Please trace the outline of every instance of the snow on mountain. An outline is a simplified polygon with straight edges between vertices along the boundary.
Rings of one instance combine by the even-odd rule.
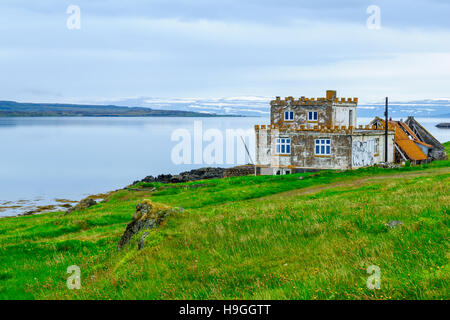
[[[270,101],[274,97],[245,96],[240,97],[208,98],[181,98],[167,99],[146,97],[116,100],[107,101],[109,103],[121,106],[138,107],[148,107],[154,109],[192,111],[206,113],[213,113],[223,115],[235,115],[265,117],[270,116]],[[395,118],[406,117],[410,115],[420,117],[429,117],[450,116],[450,99],[444,99],[431,99],[416,101],[390,102],[390,115]],[[363,103],[358,106],[358,116],[362,117],[383,116],[385,107],[383,101],[379,102],[373,102]]]

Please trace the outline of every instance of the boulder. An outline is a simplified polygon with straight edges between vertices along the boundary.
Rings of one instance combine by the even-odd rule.
[[[74,211],[85,209],[97,204],[97,203],[94,199],[90,198],[86,198],[82,200],[75,206],[69,208],[65,213],[65,214],[69,214],[73,212]]]
[[[174,175],[170,180],[171,183],[178,183],[183,182],[183,177],[180,175]]]
[[[386,162],[383,162],[376,164],[377,167],[389,169],[399,168],[403,167],[399,164]]]
[[[156,227],[162,223],[168,215],[179,211],[179,209],[170,207],[163,204],[155,203],[149,200],[143,200],[142,202],[137,204],[135,213],[132,221],[127,226],[118,244],[118,250],[121,250],[132,238],[136,234],[143,230],[150,230]],[[147,235],[143,234],[146,236],[141,238],[139,246],[143,247],[145,238]]]
[[[241,176],[254,175],[255,173],[255,169],[254,165],[250,164],[245,165],[237,166],[231,168],[225,169],[224,172],[224,176],[225,178],[230,177],[236,177]]]
[[[403,225],[403,222],[395,220],[393,221],[392,221],[386,224],[388,225],[385,225],[389,228],[395,228],[401,225]]]
[[[138,250],[142,250],[144,247],[145,242],[145,238],[150,234],[149,232],[145,232],[140,239],[138,245]]]

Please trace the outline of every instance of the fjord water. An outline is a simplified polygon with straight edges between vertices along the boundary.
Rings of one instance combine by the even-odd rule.
[[[122,188],[148,175],[156,175],[164,173],[176,173],[206,166],[233,166],[224,164],[174,164],[171,158],[172,148],[179,143],[171,140],[172,133],[178,129],[187,129],[191,134],[193,144],[193,130],[195,121],[201,121],[204,132],[209,129],[219,129],[225,135],[226,129],[251,129],[256,124],[265,124],[265,118],[243,118],[239,117],[215,118],[176,118],[172,117],[118,118],[108,117],[96,118],[80,117],[0,118],[0,216],[19,214],[34,208],[38,205],[56,204],[55,199],[79,200],[86,196],[110,191]],[[204,146],[210,144],[204,141]]]
[[[204,132],[209,129],[220,129],[225,139],[225,129],[253,129],[255,124],[267,124],[269,118],[152,118],[94,118],[56,117],[54,118],[0,118],[0,217],[23,213],[39,205],[56,204],[55,199],[79,200],[88,195],[101,193],[122,188],[148,175],[157,175],[163,173],[174,173],[211,165],[205,164],[174,164],[171,159],[171,151],[178,142],[171,141],[172,133],[178,129],[186,129],[193,133],[194,121],[202,121]],[[436,138],[443,142],[450,140],[450,130],[435,128],[436,123],[450,122],[450,119],[438,119],[434,118],[424,119],[417,118]],[[359,118],[360,124],[367,124],[371,119]],[[210,166],[231,166],[231,164],[214,164]]]

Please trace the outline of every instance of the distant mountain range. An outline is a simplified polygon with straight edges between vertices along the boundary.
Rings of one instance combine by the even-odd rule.
[[[246,116],[269,117],[270,111],[270,97],[250,97],[213,98],[189,98],[171,99],[141,98],[106,101],[107,105],[91,104],[56,104],[34,103],[20,103],[8,101],[0,101],[0,116],[177,116],[181,117],[220,116]],[[402,102],[390,102],[389,114],[394,118],[404,118],[408,116],[423,117],[435,117],[450,118],[450,99],[437,99],[435,100],[426,100]],[[358,117],[366,117],[383,116],[385,107],[383,102],[378,103],[363,103],[358,106]]]
[[[111,105],[89,105],[67,104],[26,103],[21,103],[10,101],[0,101],[0,116],[9,117],[25,117],[58,116],[66,116],[111,117],[198,117],[221,116],[211,113],[201,113],[192,111],[170,110],[155,110],[150,108],[117,106]]]
[[[231,115],[269,117],[270,113],[270,102],[274,97],[247,97],[211,98],[196,98],[172,99],[140,98],[119,100],[114,101],[114,104],[121,105],[136,105],[164,110],[177,110],[213,113],[225,115]],[[428,100],[401,102],[390,102],[390,116],[397,118],[410,116],[421,117],[450,117],[450,100],[446,99]],[[358,117],[364,117],[383,116],[385,107],[383,102],[378,103],[363,103],[358,106]]]
[[[389,103],[389,114],[394,118],[405,118],[408,116],[432,118],[450,118],[450,100],[444,99],[440,99],[438,100],[426,100],[403,102],[393,102]],[[363,104],[358,106],[358,116],[363,117],[368,117],[384,115],[385,106],[384,103],[374,103],[372,104]]]

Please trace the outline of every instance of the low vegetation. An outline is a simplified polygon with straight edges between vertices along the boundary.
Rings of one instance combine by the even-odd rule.
[[[193,182],[182,184],[140,183],[128,189],[111,193],[106,200],[92,207],[66,215],[56,212],[31,216],[0,219],[0,299],[448,299],[450,267],[448,263],[449,195],[450,161],[438,161],[427,165],[394,169],[368,168],[352,171],[280,176],[242,177]],[[137,203],[146,199],[170,206],[183,207],[182,212],[169,216],[162,225],[150,232],[143,250],[137,250],[137,236],[122,251],[117,251],[118,241],[133,216]],[[80,290],[69,290],[66,285],[67,268],[72,265],[79,266],[82,274]],[[368,277],[367,268],[376,264],[381,270],[381,289],[369,290],[366,283]],[[395,229],[388,226],[390,221],[402,221]]]
[[[73,116],[84,117],[103,117],[107,116],[116,117],[171,117],[209,117],[217,115],[187,111],[169,110],[156,110],[148,108],[136,107],[125,107],[109,105],[87,105],[65,104],[24,103],[20,103],[12,101],[0,101],[0,117],[69,117]]]

